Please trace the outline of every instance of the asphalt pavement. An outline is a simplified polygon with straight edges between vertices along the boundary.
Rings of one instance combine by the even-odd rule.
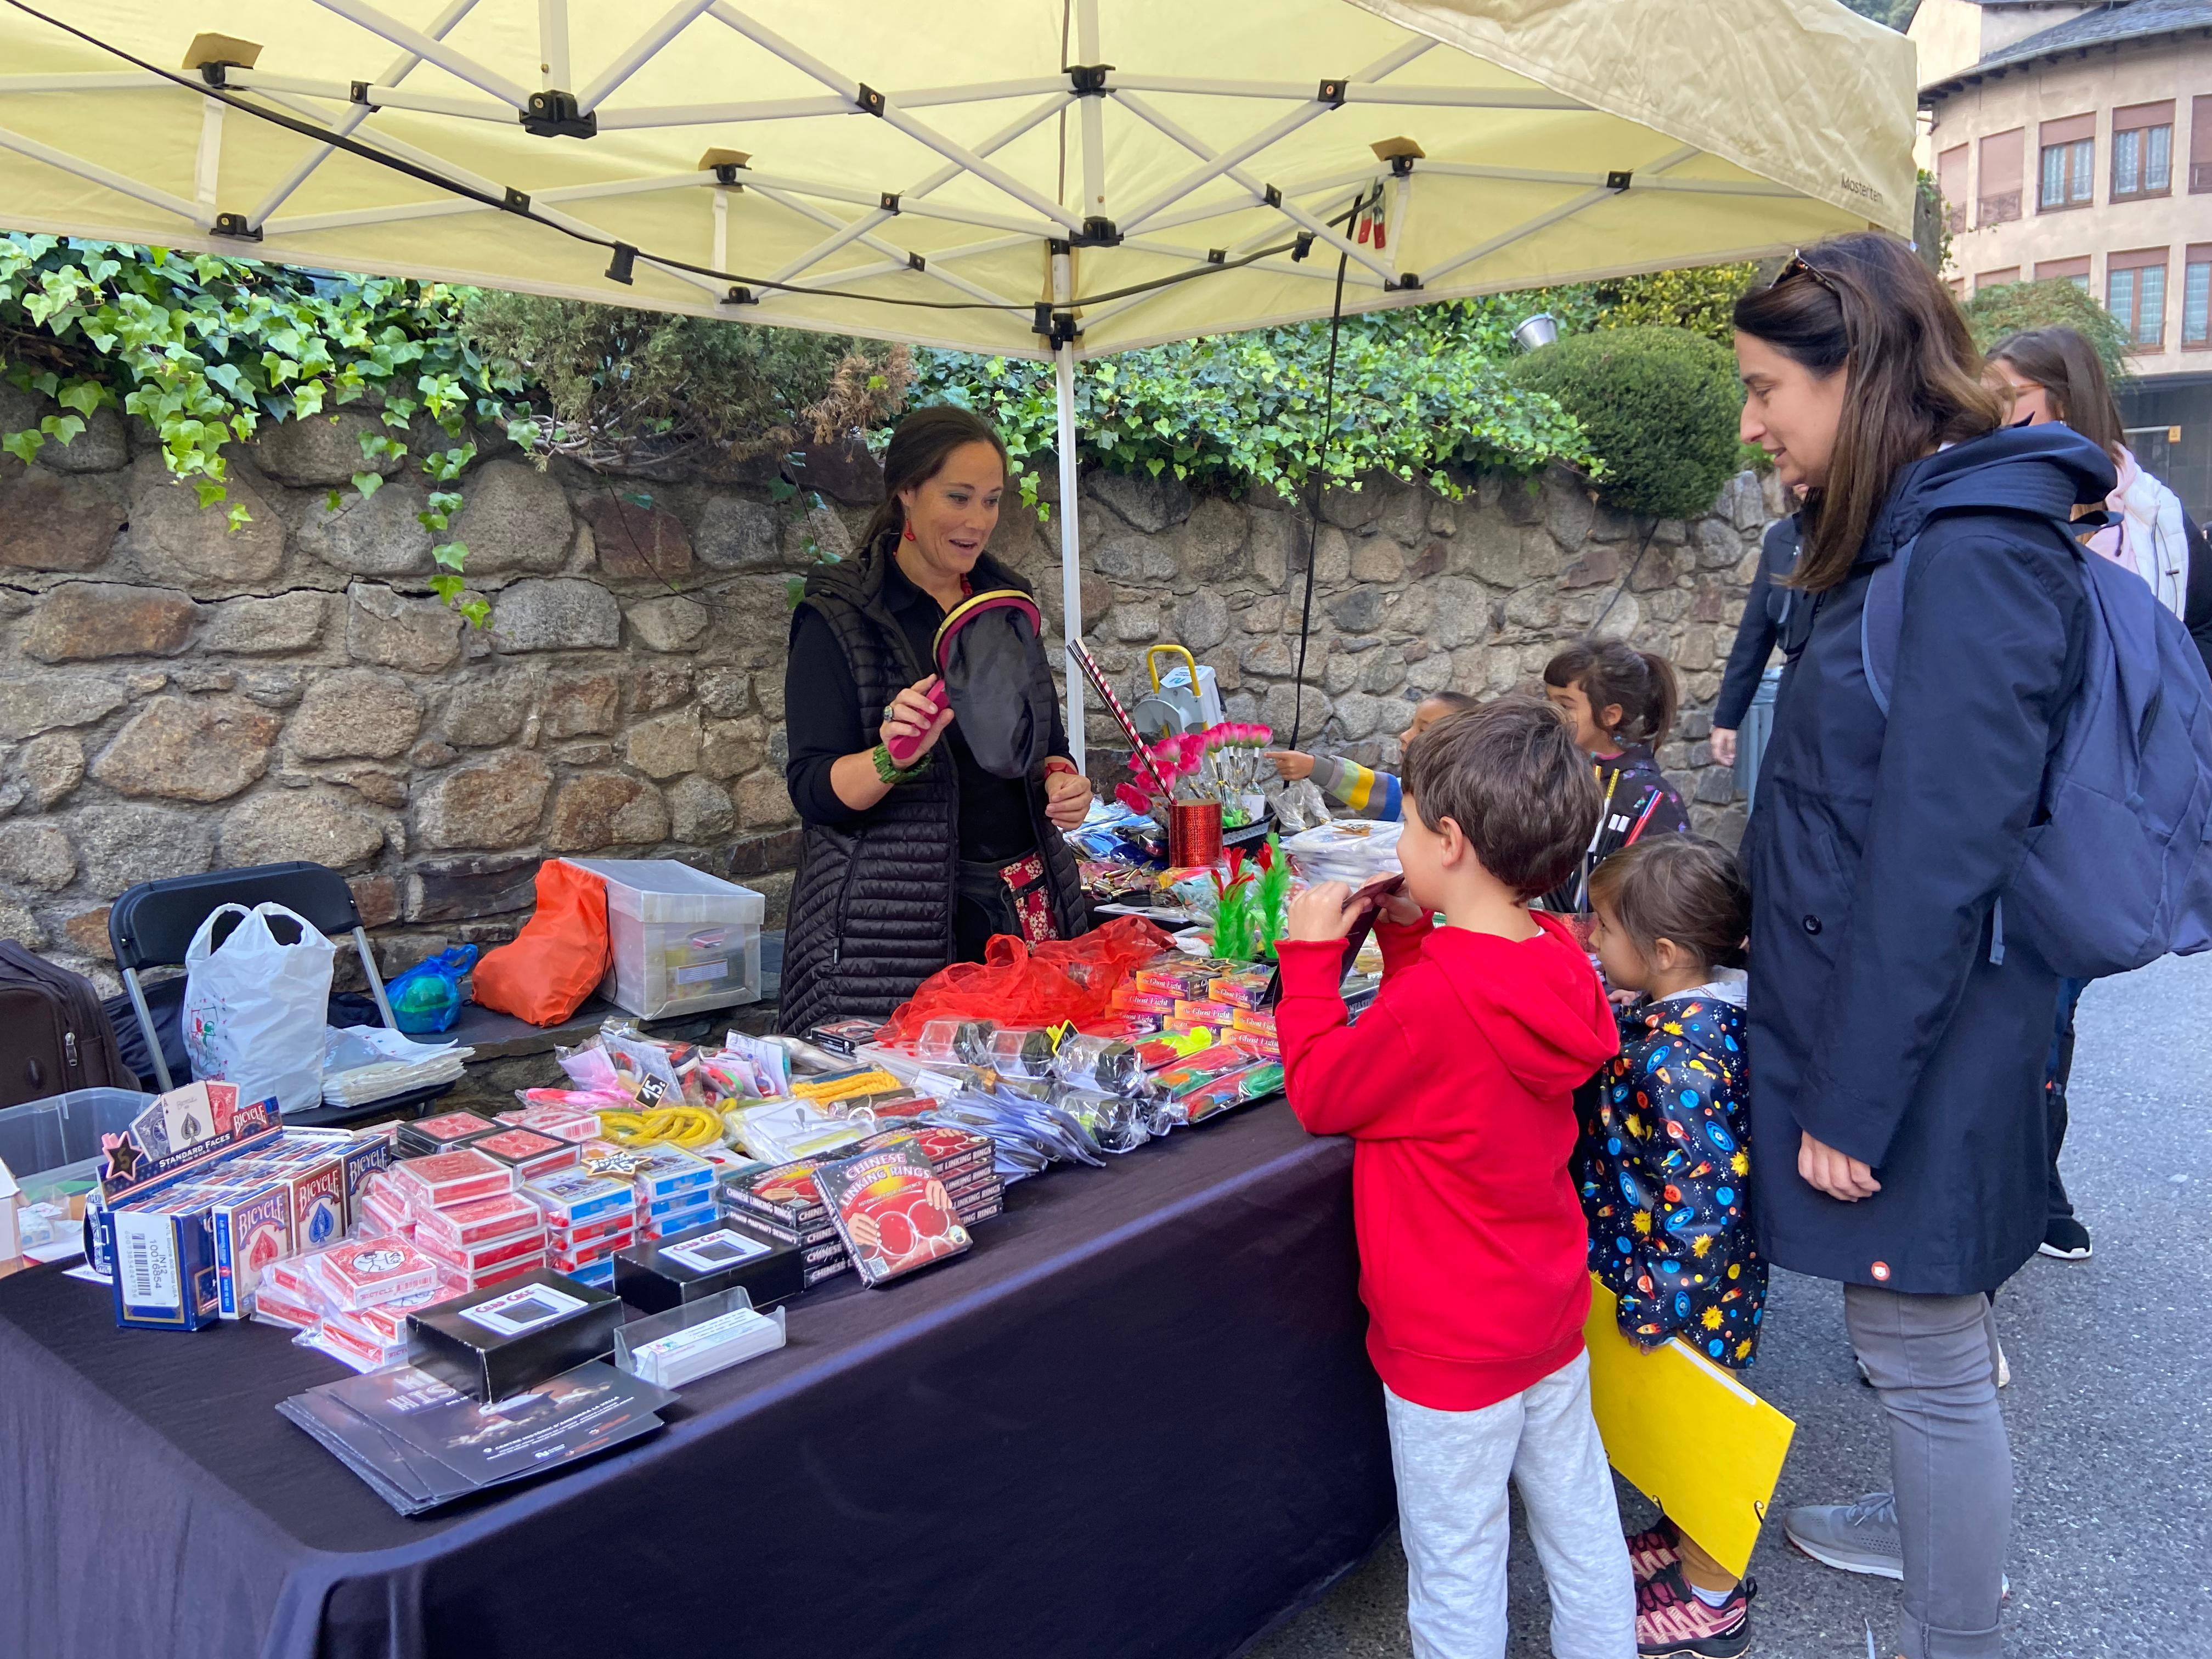
[[[1997,1319],[2014,1380],[2002,1395],[2014,1453],[2016,1496],[2005,1626],[2008,1659],[2207,1659],[2212,1650],[2212,957],[2172,960],[2091,987],[2080,1008],[2070,1131],[2061,1167],[2095,1250],[2082,1264],[2036,1258],[2000,1292]],[[1759,1364],[1745,1380],[1798,1424],[1777,1503],[1840,1502],[1887,1486],[1887,1443],[1874,1394],[1860,1382],[1847,1344],[1837,1286],[1778,1270],[1771,1291]],[[1887,1659],[1899,1585],[1824,1569],[1787,1546],[1776,1522],[1753,1556],[1755,1644],[1758,1659],[1866,1659],[1869,1631]],[[1321,1602],[1249,1650],[1249,1659],[1394,1659],[1408,1655],[1403,1556],[1394,1534]],[[1540,1659],[1549,1652],[1543,1582],[1516,1509],[1508,1659]],[[1650,1511],[1624,1487],[1624,1516],[1641,1526]]]

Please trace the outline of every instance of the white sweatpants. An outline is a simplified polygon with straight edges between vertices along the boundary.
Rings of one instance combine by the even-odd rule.
[[[1520,1491],[1553,1603],[1552,1648],[1555,1659],[1635,1659],[1635,1585],[1607,1461],[1590,1404],[1586,1353],[1522,1392],[1476,1412],[1445,1412],[1422,1407],[1384,1390],[1403,1541],[1409,1568],[1408,1615],[1414,1659],[1502,1659],[1507,1634],[1508,1478]]]

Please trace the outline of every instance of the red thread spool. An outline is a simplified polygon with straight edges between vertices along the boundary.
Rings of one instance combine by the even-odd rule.
[[[1191,803],[1175,802],[1170,808],[1170,863],[1179,868],[1208,867],[1218,864],[1223,857],[1223,807],[1218,800]]]

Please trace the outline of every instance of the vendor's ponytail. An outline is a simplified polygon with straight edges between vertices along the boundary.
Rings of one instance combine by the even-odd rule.
[[[912,411],[897,423],[882,460],[885,495],[869,520],[861,537],[862,549],[887,553],[905,528],[905,513],[899,492],[933,478],[954,451],[969,443],[986,443],[997,453],[1003,469],[1011,470],[1006,445],[991,425],[969,410],[949,404],[927,406]]]

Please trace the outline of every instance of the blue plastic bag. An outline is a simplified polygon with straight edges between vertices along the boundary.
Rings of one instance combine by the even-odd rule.
[[[477,959],[477,947],[471,944],[449,949],[408,970],[387,983],[386,992],[397,1027],[403,1034],[419,1035],[443,1032],[453,1024],[466,998],[463,984]]]

